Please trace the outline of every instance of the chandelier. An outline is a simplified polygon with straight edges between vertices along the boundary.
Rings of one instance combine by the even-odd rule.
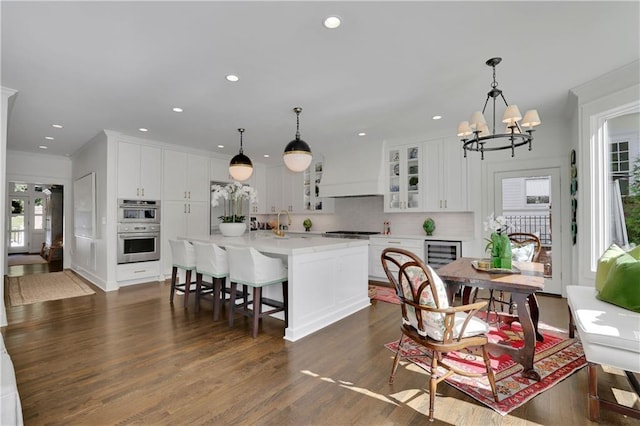
[[[517,106],[508,104],[502,92],[498,87],[495,68],[503,58],[495,57],[486,61],[486,65],[493,68],[493,81],[491,85],[491,89],[487,94],[483,110],[474,112],[470,121],[464,121],[459,124],[457,134],[463,143],[464,157],[467,158],[467,151],[473,151],[480,152],[483,161],[485,151],[494,151],[511,149],[511,156],[514,157],[516,147],[527,145],[530,151],[532,146],[534,127],[541,123],[537,110],[528,110],[523,118]],[[496,133],[496,100],[499,96],[507,107],[501,120],[505,125],[504,133]],[[493,105],[492,128],[490,132],[484,114],[491,97]],[[526,128],[525,133],[521,129]]]

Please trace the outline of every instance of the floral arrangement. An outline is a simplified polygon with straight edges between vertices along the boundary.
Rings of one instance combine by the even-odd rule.
[[[494,217],[493,211],[487,218],[487,222],[484,222],[484,227],[485,231],[491,231],[492,233],[496,233],[501,234],[511,228],[511,223],[510,225],[504,216]]]
[[[257,203],[257,191],[253,188],[247,185],[243,185],[237,181],[224,186],[216,185],[212,185],[212,206],[217,207],[222,201],[224,209],[223,215],[218,217],[223,223],[241,223],[245,221],[245,216],[242,214],[243,210],[243,201],[247,200],[251,203]]]

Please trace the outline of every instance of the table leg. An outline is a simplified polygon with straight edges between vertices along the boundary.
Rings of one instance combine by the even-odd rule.
[[[530,315],[532,320],[535,331],[536,340],[542,343],[544,339],[542,335],[538,330],[539,316],[539,309],[537,299],[535,294],[530,294],[527,299],[527,302],[529,306]]]
[[[536,340],[538,312],[537,303],[533,294],[529,295],[522,293],[513,293],[513,297],[517,305],[517,310],[518,318],[523,330],[524,345],[513,359],[523,365],[524,369],[522,375],[527,378],[538,381],[542,378],[535,370],[533,366]],[[532,302],[527,302],[527,296],[532,299],[535,304],[536,318],[535,317],[536,326],[534,329],[534,321],[529,313],[527,309],[527,304]]]

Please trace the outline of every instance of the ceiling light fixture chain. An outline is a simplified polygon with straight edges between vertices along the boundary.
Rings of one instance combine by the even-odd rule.
[[[229,173],[231,177],[238,181],[244,181],[250,178],[253,172],[253,165],[249,157],[245,156],[243,152],[243,134],[245,130],[244,128],[238,128],[240,135],[240,146],[239,153],[231,159],[229,166]]]
[[[491,84],[491,89],[488,93],[482,112],[478,111],[474,112],[470,121],[464,121],[459,124],[457,133],[463,144],[464,155],[465,159],[468,151],[476,151],[481,153],[481,159],[484,159],[484,152],[510,149],[512,158],[515,154],[515,148],[528,144],[529,150],[532,149],[534,127],[541,123],[537,110],[528,110],[523,118],[517,105],[509,105],[502,91],[498,87],[496,75],[496,66],[503,60],[497,56],[486,61],[486,65],[492,67],[493,80]],[[495,123],[496,119],[496,100],[499,96],[507,107],[501,121],[506,124],[505,133],[496,133]],[[490,98],[492,99],[492,128],[490,134],[484,114]],[[519,123],[520,119],[523,127],[529,127],[524,134]]]

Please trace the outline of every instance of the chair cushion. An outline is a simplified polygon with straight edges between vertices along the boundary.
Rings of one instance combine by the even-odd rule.
[[[403,319],[403,323],[411,326],[423,337],[427,336],[438,341],[442,341],[444,336],[445,328],[444,322],[445,314],[420,310],[424,327],[424,331],[418,328],[418,323],[416,312],[410,305],[406,305],[408,321]],[[442,280],[430,266],[426,265],[433,279],[433,283],[436,289],[438,300],[440,303],[440,308],[449,308],[446,288]],[[488,324],[478,318],[472,317],[461,337],[467,337],[484,334],[488,332],[489,328]],[[411,267],[407,269],[407,274],[415,289],[427,278],[421,268],[417,267]],[[422,292],[419,299],[419,304],[427,306],[437,308],[430,286],[426,286]],[[467,316],[466,313],[460,312],[455,315],[453,334],[455,338],[459,337],[462,326]],[[405,295],[411,295],[411,286],[402,276],[401,280]]]
[[[612,244],[605,251],[602,255],[598,261],[596,273],[595,283],[596,289],[598,292],[602,290],[606,279],[611,268],[617,258],[626,252],[616,244]]]
[[[597,296],[599,299],[630,310],[640,313],[640,261],[625,253],[617,258],[611,267],[603,286]]]
[[[631,255],[633,257],[638,260],[640,260],[640,245],[637,246],[627,251],[627,254]]]
[[[512,258],[513,261],[524,262],[531,262],[533,258],[535,252],[536,244],[531,242],[532,243],[517,243],[511,242]]]

